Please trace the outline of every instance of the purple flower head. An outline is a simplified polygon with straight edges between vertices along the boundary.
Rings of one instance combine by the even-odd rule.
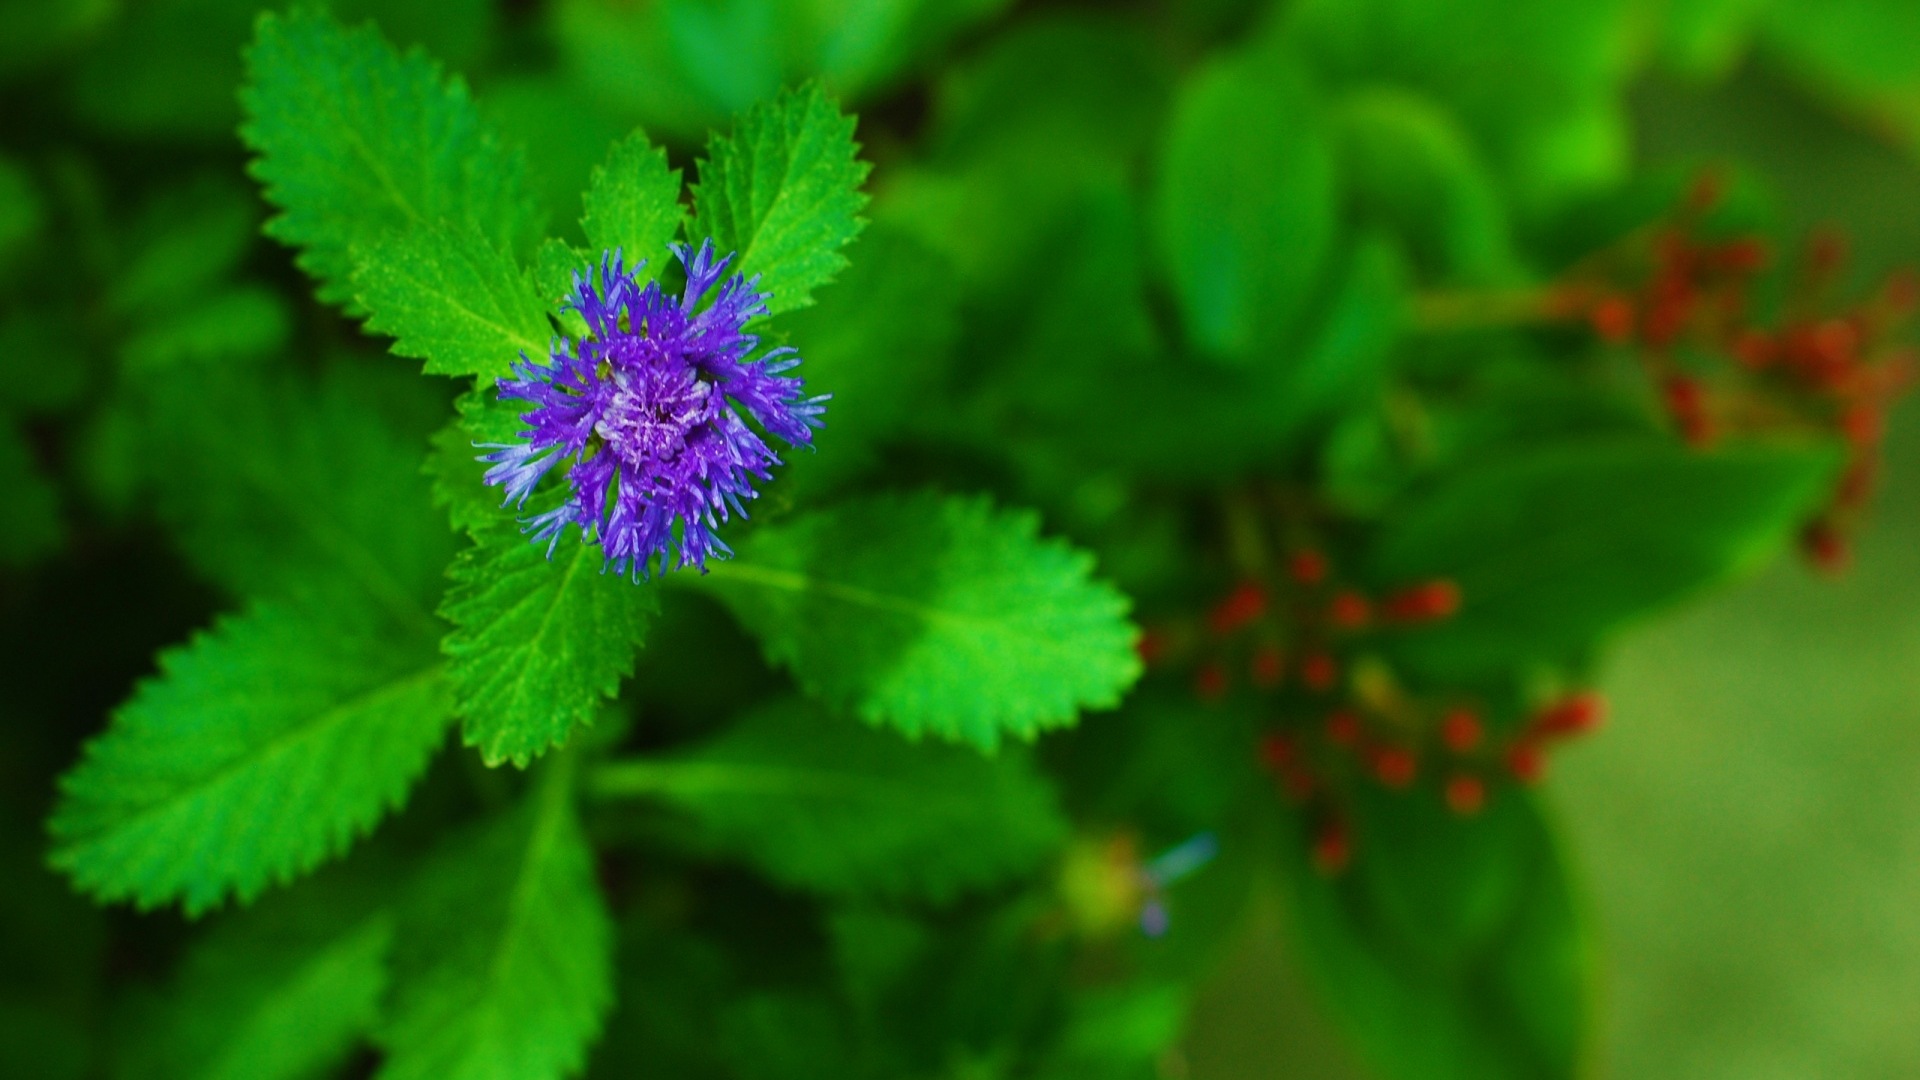
[[[526,531],[548,544],[549,559],[567,525],[579,524],[584,542],[601,544],[606,569],[640,578],[730,554],[714,530],[756,495],[752,482],[769,479],[779,458],[746,419],[790,446],[810,446],[826,397],[803,398],[802,379],[782,374],[801,362],[794,349],[782,347],[750,359],[759,339],[743,330],[748,321],[765,313],[768,295],[754,292],[759,277],[721,279],[733,255],[715,261],[710,239],[693,255],[685,245],[671,245],[687,279],[680,297],[667,296],[655,281],[641,286],[616,251],[605,255],[597,274],[576,275],[568,306],[584,318],[590,333],[578,341],[558,340],[545,364],[521,356],[512,377],[498,382],[500,397],[524,400],[522,443],[488,445],[486,482],[504,487],[507,505],[521,506],[542,477],[562,460],[572,459],[565,475],[569,490],[560,506],[522,520]]]

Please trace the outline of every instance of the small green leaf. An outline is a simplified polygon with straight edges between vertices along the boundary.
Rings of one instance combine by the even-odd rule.
[[[505,505],[502,489],[485,484],[487,465],[477,459],[485,453],[484,445],[516,441],[524,425],[517,410],[518,401],[500,399],[495,388],[479,386],[456,399],[457,417],[435,433],[425,472],[431,477],[434,503],[445,508],[454,528],[473,533],[517,515],[517,511]]]
[[[442,739],[452,709],[439,658],[342,595],[298,603],[260,603],[161,656],[159,677],[143,683],[62,782],[62,796],[51,822],[54,864],[102,901],[130,900],[143,909],[178,899],[190,916],[200,914],[233,895],[245,902],[334,858],[400,803]]]
[[[635,131],[612,147],[605,164],[593,169],[590,185],[583,197],[584,213],[581,223],[590,245],[599,252],[621,249],[630,267],[645,259],[646,265],[639,273],[646,279],[655,279],[669,257],[666,246],[678,236],[687,214],[681,202],[681,172],[669,168],[664,151],[652,145],[642,131]]]
[[[378,1080],[545,1080],[578,1072],[612,1004],[612,926],[595,878],[593,856],[571,803],[571,759],[562,754],[544,766],[525,802],[448,845],[421,869],[416,892],[403,913],[389,1017],[379,1039],[387,1053]]]
[[[478,376],[490,380],[508,375],[516,358],[546,359],[552,334],[536,287],[511,256],[475,228],[429,225],[387,234],[356,251],[355,298],[368,313],[367,330],[394,336],[393,353],[426,361],[424,369],[429,374]]]
[[[1332,248],[1338,219],[1334,159],[1319,106],[1297,66],[1266,56],[1245,55],[1206,64],[1180,92],[1162,159],[1157,206],[1160,239],[1191,343],[1205,355],[1241,368],[1273,361],[1272,350],[1284,345],[1304,311]]]
[[[455,626],[443,643],[468,745],[478,747],[489,766],[509,760],[521,767],[550,748],[565,745],[577,728],[590,723],[605,701],[615,696],[622,678],[632,674],[635,654],[658,607],[654,586],[604,572],[600,548],[567,541],[551,560],[544,546],[528,541],[506,510],[500,510],[491,526],[475,530],[476,544],[461,554],[449,572],[453,583],[439,612]]]
[[[1491,461],[1414,495],[1395,508],[1365,571],[1382,588],[1447,577],[1459,585],[1463,604],[1457,617],[1388,641],[1393,656],[1436,678],[1466,679],[1509,671],[1517,664],[1566,659],[1618,627],[1755,566],[1774,552],[1826,494],[1839,458],[1831,448],[1815,446],[1744,446],[1701,454],[1659,438],[1598,439]]]
[[[249,170],[264,185],[267,199],[283,211],[266,225],[268,234],[303,251],[296,261],[319,281],[319,297],[330,302],[346,302],[352,293],[353,250],[390,232],[431,225],[474,228],[497,248],[515,254],[529,245],[540,229],[520,155],[506,151],[482,123],[462,81],[443,77],[440,66],[417,50],[399,53],[371,25],[346,30],[325,13],[299,9],[287,14],[263,14],[246,55],[247,77],[240,94],[247,118],[240,134],[257,156]]]
[[[1068,829],[1048,785],[1023,755],[1005,753],[989,759],[968,748],[911,744],[889,732],[877,732],[794,699],[758,711],[712,742],[670,757],[615,763],[594,774],[600,794],[657,796],[692,814],[706,840],[725,851],[741,853],[782,883],[825,892],[917,896],[941,902],[960,891],[993,883],[1030,870],[1063,840]]]
[[[1368,787],[1356,790],[1351,827],[1358,843],[1352,866],[1333,879],[1314,870],[1304,845],[1287,853],[1298,954],[1363,1053],[1384,1076],[1449,1080],[1567,1080],[1577,1074],[1588,1032],[1593,955],[1556,845],[1531,797],[1516,789],[1499,792],[1483,814],[1465,819],[1413,796]]]
[[[761,275],[760,290],[771,293],[771,314],[810,305],[812,290],[831,281],[847,264],[840,250],[859,233],[865,221],[858,216],[868,198],[859,190],[871,167],[857,157],[853,117],[842,115],[834,101],[817,85],[810,85],[749,109],[736,120],[732,134],[712,136],[694,190],[695,216],[687,235],[694,244],[711,237],[719,253],[739,252],[734,268],[750,277]]]
[[[770,659],[792,670],[809,693],[874,723],[993,749],[1005,734],[1029,740],[1043,730],[1073,724],[1080,709],[1113,707],[1140,672],[1125,596],[1092,577],[1092,558],[1059,541],[1041,539],[1035,514],[996,511],[987,499],[923,495],[873,498],[759,529],[741,544],[737,560],[712,563],[704,580],[761,641]]]

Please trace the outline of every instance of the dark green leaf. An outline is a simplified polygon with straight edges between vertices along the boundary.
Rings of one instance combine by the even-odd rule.
[[[794,700],[760,710],[711,743],[671,756],[611,764],[595,775],[595,788],[605,794],[640,794],[661,798],[692,814],[705,838],[722,850],[742,854],[780,882],[827,892],[926,897],[935,901],[1030,870],[1064,839],[1067,829],[1049,786],[1022,755],[1008,752],[989,759],[969,748],[911,744],[891,732],[878,732]]]
[[[1748,446],[1701,454],[1656,437],[1571,444],[1489,463],[1437,484],[1397,507],[1369,560],[1368,577],[1386,587],[1445,577],[1458,583],[1464,600],[1458,617],[1389,641],[1393,655],[1436,677],[1460,679],[1499,673],[1523,664],[1564,659],[1629,621],[1652,613],[1706,587],[1751,569],[1772,554],[1825,496],[1839,457],[1830,447]]]
[[[542,1080],[577,1073],[612,1004],[612,927],[594,875],[593,853],[581,831],[571,800],[571,759],[561,755],[542,768],[523,803],[446,846],[421,870],[416,892],[402,918],[391,1006],[380,1041],[388,1054],[377,1077],[386,1080]]]

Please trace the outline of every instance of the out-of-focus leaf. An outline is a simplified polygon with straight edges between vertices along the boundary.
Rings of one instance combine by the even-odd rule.
[[[1589,1032],[1593,956],[1556,845],[1532,799],[1521,791],[1500,791],[1482,814],[1464,819],[1413,795],[1365,785],[1352,801],[1353,864],[1333,879],[1314,870],[1303,846],[1284,855],[1290,873],[1296,949],[1367,1060],[1395,1080],[1562,1080],[1576,1076]]]
[[[0,566],[17,567],[27,565],[57,548],[64,534],[56,491],[41,469],[23,431],[10,420],[0,417],[0,490],[7,494],[0,502]]]
[[[1367,563],[1367,576],[1385,588],[1439,577],[1456,581],[1463,597],[1459,615],[1428,628],[1396,635],[1385,646],[1398,658],[1435,677],[1461,679],[1493,675],[1520,665],[1566,659],[1622,625],[1751,568],[1779,547],[1825,495],[1838,462],[1838,452],[1822,446],[1746,446],[1702,454],[1652,437],[1595,440],[1493,461],[1440,481],[1396,506]]]
[[[1156,208],[1163,260],[1180,304],[1189,341],[1202,354],[1240,369],[1273,361],[1272,351],[1285,343],[1305,310],[1335,239],[1335,164],[1322,107],[1299,68],[1268,55],[1246,54],[1210,62],[1190,78],[1179,94],[1161,163]]]
[[[911,744],[893,733],[877,731],[792,700],[761,710],[709,743],[675,755],[622,762],[602,768],[596,783],[606,794],[651,794],[692,814],[703,837],[722,850],[744,855],[777,880],[818,891],[944,900],[963,890],[992,884],[1033,868],[1065,838],[1066,826],[1048,784],[1024,756],[1008,751],[989,759],[970,748]]]

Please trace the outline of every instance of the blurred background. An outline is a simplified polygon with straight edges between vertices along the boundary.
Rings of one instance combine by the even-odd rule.
[[[1920,417],[1907,409],[1891,425],[1883,500],[1848,575],[1828,580],[1793,562],[1626,637],[1608,664],[1602,685],[1613,701],[1614,724],[1558,760],[1548,793],[1590,896],[1603,961],[1598,1075],[1626,1080],[1766,1080],[1815,1077],[1902,1078],[1920,1075]],[[1745,162],[1776,188],[1787,222],[1799,230],[1837,224],[1852,238],[1862,274],[1880,274],[1920,258],[1920,173],[1910,156],[1867,127],[1846,121],[1761,64],[1748,62],[1718,86],[1650,74],[1631,90],[1635,158],[1645,166],[1718,157]],[[1341,1078],[1367,1076],[1319,1013],[1285,951],[1281,908],[1270,895],[1247,922],[1235,957],[1200,998],[1188,1046],[1194,1080],[1264,1077]]]

